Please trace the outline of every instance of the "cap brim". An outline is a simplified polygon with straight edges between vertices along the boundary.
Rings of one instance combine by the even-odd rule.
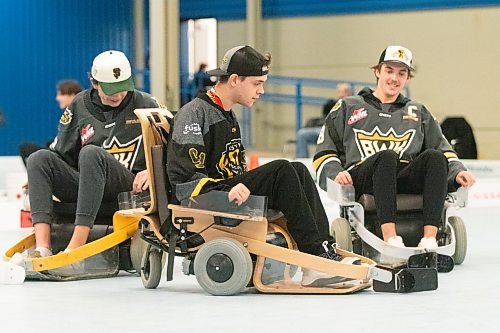
[[[98,82],[101,87],[104,93],[109,96],[120,92],[127,91],[132,91],[135,89],[133,80],[132,76],[126,80],[118,82],[109,83],[103,82]]]
[[[225,71],[224,71],[219,68],[205,72],[210,76],[226,76],[230,74]]]
[[[385,61],[382,61],[381,64],[384,63],[395,63],[404,65],[406,67],[412,71],[414,70],[414,68],[401,61],[393,60],[389,60]]]

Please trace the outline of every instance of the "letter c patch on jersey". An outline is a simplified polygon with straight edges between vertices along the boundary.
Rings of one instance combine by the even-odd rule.
[[[205,162],[206,154],[203,152],[200,153],[197,149],[193,148],[190,148],[189,151],[189,155],[193,164],[196,168],[203,169],[205,166]]]

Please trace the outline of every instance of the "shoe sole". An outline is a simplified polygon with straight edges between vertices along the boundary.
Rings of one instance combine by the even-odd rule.
[[[354,280],[353,279],[342,277],[329,277],[327,278],[321,278],[317,279],[311,283],[309,284],[302,284],[303,287],[324,287],[333,285],[350,281]]]

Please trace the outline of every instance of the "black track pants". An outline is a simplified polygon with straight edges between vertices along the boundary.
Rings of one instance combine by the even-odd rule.
[[[287,226],[300,251],[311,254],[317,254],[324,253],[321,243],[326,240],[331,240],[329,233],[329,223],[315,184],[308,170],[302,163],[283,160],[275,160],[241,175],[220,182],[231,187],[243,183],[250,191],[252,195],[268,196],[268,208],[279,210],[283,213],[287,220]]]
[[[439,226],[447,188],[447,161],[442,152],[435,150],[427,150],[420,154],[410,163],[400,163],[397,153],[391,150],[386,150],[377,153],[367,159],[362,163],[349,171],[352,177],[357,197],[363,194],[373,194],[377,210],[377,215],[381,223],[396,222],[396,193],[417,194],[423,194],[423,209],[424,225],[430,225]]]

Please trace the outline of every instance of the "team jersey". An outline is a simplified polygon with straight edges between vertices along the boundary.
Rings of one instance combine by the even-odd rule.
[[[79,153],[83,146],[94,145],[102,147],[119,161],[128,169],[134,173],[146,169],[142,140],[142,135],[140,123],[133,111],[137,108],[156,108],[160,106],[156,99],[146,93],[137,90],[129,92],[118,108],[113,108],[102,105],[96,90],[90,89],[77,94],[72,103],[64,112],[60,119],[57,137],[49,148],[57,153],[71,166],[77,169]]]
[[[222,108],[222,104],[213,90],[199,95],[193,100],[181,108],[175,116],[173,129],[168,147],[167,172],[175,194],[179,201],[215,189],[225,189],[225,185],[218,183],[222,180],[234,177],[247,171],[245,152],[241,139],[240,128],[233,111],[226,111]]]
[[[369,88],[364,88],[358,95],[339,100],[332,109],[326,118],[317,141],[317,149],[313,160],[313,164],[320,187],[326,190],[326,178],[334,179],[339,172],[351,169],[379,151],[390,149],[398,153],[401,163],[410,163],[418,155],[426,149],[436,149],[442,151],[448,161],[449,177],[449,183],[453,185],[457,174],[465,168],[442,133],[439,124],[425,106],[401,95],[400,94],[394,103],[384,104],[377,99]]]

